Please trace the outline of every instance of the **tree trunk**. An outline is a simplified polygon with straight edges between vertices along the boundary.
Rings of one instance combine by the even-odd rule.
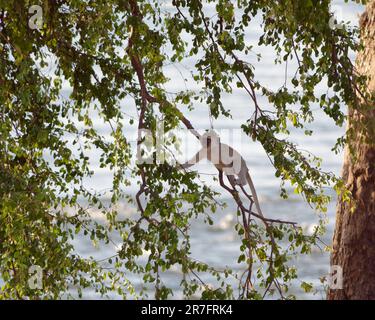
[[[351,212],[351,205],[339,198],[337,209],[336,224],[333,242],[333,252],[331,256],[331,266],[337,266],[342,268],[342,289],[329,289],[327,299],[375,299],[375,134],[375,109],[372,102],[368,109],[349,108],[348,128],[352,130],[357,122],[365,123],[365,131],[355,130],[354,143],[352,143],[354,153],[356,157],[354,161],[347,147],[345,154],[343,169],[343,176],[344,182],[351,193],[355,204],[354,210]],[[364,49],[358,54],[356,62],[358,73],[373,77],[367,81],[369,92],[375,92],[375,0],[367,4],[366,11],[360,19],[361,35],[364,42]],[[359,139],[364,133],[368,137],[372,135],[372,142],[365,143]]]

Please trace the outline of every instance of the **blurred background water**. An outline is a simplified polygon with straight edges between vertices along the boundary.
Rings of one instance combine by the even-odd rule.
[[[274,176],[274,170],[261,146],[238,132],[240,125],[250,118],[253,108],[246,94],[235,88],[231,95],[224,95],[224,105],[231,110],[232,119],[222,118],[213,121],[214,128],[220,133],[223,142],[230,144],[241,153],[248,163],[260,200],[263,212],[270,217],[296,221],[310,233],[318,220],[317,215],[300,196],[292,196],[287,200],[280,199],[280,180]],[[234,228],[236,221],[236,209],[232,201],[223,191],[221,199],[228,204],[228,208],[213,215],[214,225],[209,226],[200,219],[191,222],[192,257],[218,268],[231,267],[234,271],[241,272],[244,266],[237,263],[240,241]],[[336,139],[345,132],[343,128],[338,128],[316,106],[314,110],[315,122],[310,126],[314,132],[311,137],[305,136],[302,131],[292,130],[291,140],[323,159],[323,169],[339,174],[342,163],[342,154],[336,155],[331,151]],[[299,278],[291,290],[299,299],[324,299],[325,292],[318,278],[327,275],[329,268],[329,254],[316,247],[311,255],[297,257],[290,263],[298,266]],[[249,29],[246,41],[255,44],[253,55],[245,58],[255,64],[255,75],[260,82],[272,89],[277,89],[283,85],[285,78],[285,65],[274,65],[275,54],[270,49],[256,46],[261,29],[259,21],[253,21]],[[182,64],[172,64],[165,67],[165,72],[171,80],[166,87],[168,91],[175,92],[182,90],[200,90],[191,80],[190,71],[193,62],[189,59]],[[111,174],[98,166],[99,155],[94,152],[89,156],[96,175],[86,181],[87,186],[95,190],[103,190],[111,187]],[[78,238],[75,242],[77,250],[84,256],[93,256],[97,259],[103,259],[112,255],[116,249],[114,245],[94,247],[88,239]],[[363,7],[351,2],[333,1],[339,19],[350,22],[351,25],[357,25],[359,13],[363,12]],[[194,111],[188,113],[188,117],[195,128],[203,130],[211,127],[207,106],[196,104]],[[179,287],[180,275],[179,270],[172,270],[162,275],[164,283],[174,289],[174,299],[182,298],[182,294]],[[215,174],[215,168],[206,162],[191,168],[208,175],[201,175],[205,182],[218,190],[210,174]],[[330,245],[333,233],[335,210],[335,199],[329,206],[328,215],[329,221],[326,234],[321,240]],[[183,155],[182,159],[188,158],[198,150],[199,144],[191,137],[182,144]],[[299,289],[299,281],[305,281],[314,283],[316,291],[308,294]],[[131,117],[137,117],[133,103],[125,101],[122,109]],[[94,117],[95,127],[104,135],[109,135],[109,128],[102,123],[100,119]],[[136,215],[135,210],[126,204],[120,204],[120,211],[127,216]],[[143,282],[140,276],[129,276],[138,289],[142,286]],[[295,73],[296,65],[289,62],[287,75],[289,79]],[[135,127],[125,125],[126,132],[136,139]],[[84,297],[89,298],[97,297],[94,292],[87,291]],[[267,102],[259,95],[260,104],[267,107]],[[255,53],[262,54],[262,60],[257,63]],[[323,86],[317,89],[319,93],[324,93],[327,89]],[[134,192],[138,185],[130,186],[128,192]],[[121,247],[121,240],[115,237],[114,241]],[[327,193],[334,195],[331,189],[327,189]],[[210,8],[206,8],[208,17]],[[168,11],[168,3],[164,6]],[[211,281],[203,276],[203,280]],[[65,94],[70,94],[67,88]]]

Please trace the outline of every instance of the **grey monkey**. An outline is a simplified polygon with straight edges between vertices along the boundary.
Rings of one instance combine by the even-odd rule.
[[[249,170],[243,157],[234,149],[228,145],[220,142],[220,138],[214,130],[211,130],[202,135],[200,141],[203,147],[189,160],[180,166],[184,169],[188,168],[206,158],[215,165],[218,170],[224,172],[232,186],[238,185],[246,193],[242,186],[249,185],[256,208],[259,214],[263,216],[255,188],[250,175]]]

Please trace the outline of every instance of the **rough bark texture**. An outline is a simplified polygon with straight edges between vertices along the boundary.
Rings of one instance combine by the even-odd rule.
[[[356,206],[354,212],[351,212],[349,204],[339,200],[337,208],[336,225],[333,243],[333,252],[331,258],[331,265],[339,265],[343,271],[343,289],[329,290],[327,299],[375,299],[375,148],[374,144],[361,142],[359,137],[364,132],[356,131],[357,137],[355,137],[354,150],[357,157],[354,162],[350,154],[346,149],[343,170],[343,178],[346,185],[351,192]],[[361,36],[364,41],[365,49],[358,54],[356,63],[358,72],[371,77],[368,82],[368,88],[371,92],[375,92],[375,0],[369,2],[360,20]],[[349,108],[349,116],[348,127],[352,129],[356,122],[367,123],[367,134],[374,133],[375,106],[370,104],[370,110],[360,112],[355,108]],[[375,141],[374,135],[371,141]]]

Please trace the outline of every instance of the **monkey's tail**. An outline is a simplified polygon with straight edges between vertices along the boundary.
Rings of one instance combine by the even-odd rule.
[[[248,171],[246,174],[246,178],[250,188],[254,201],[255,205],[259,215],[263,216],[262,210],[261,210],[257,194],[253,183],[250,175]]]

